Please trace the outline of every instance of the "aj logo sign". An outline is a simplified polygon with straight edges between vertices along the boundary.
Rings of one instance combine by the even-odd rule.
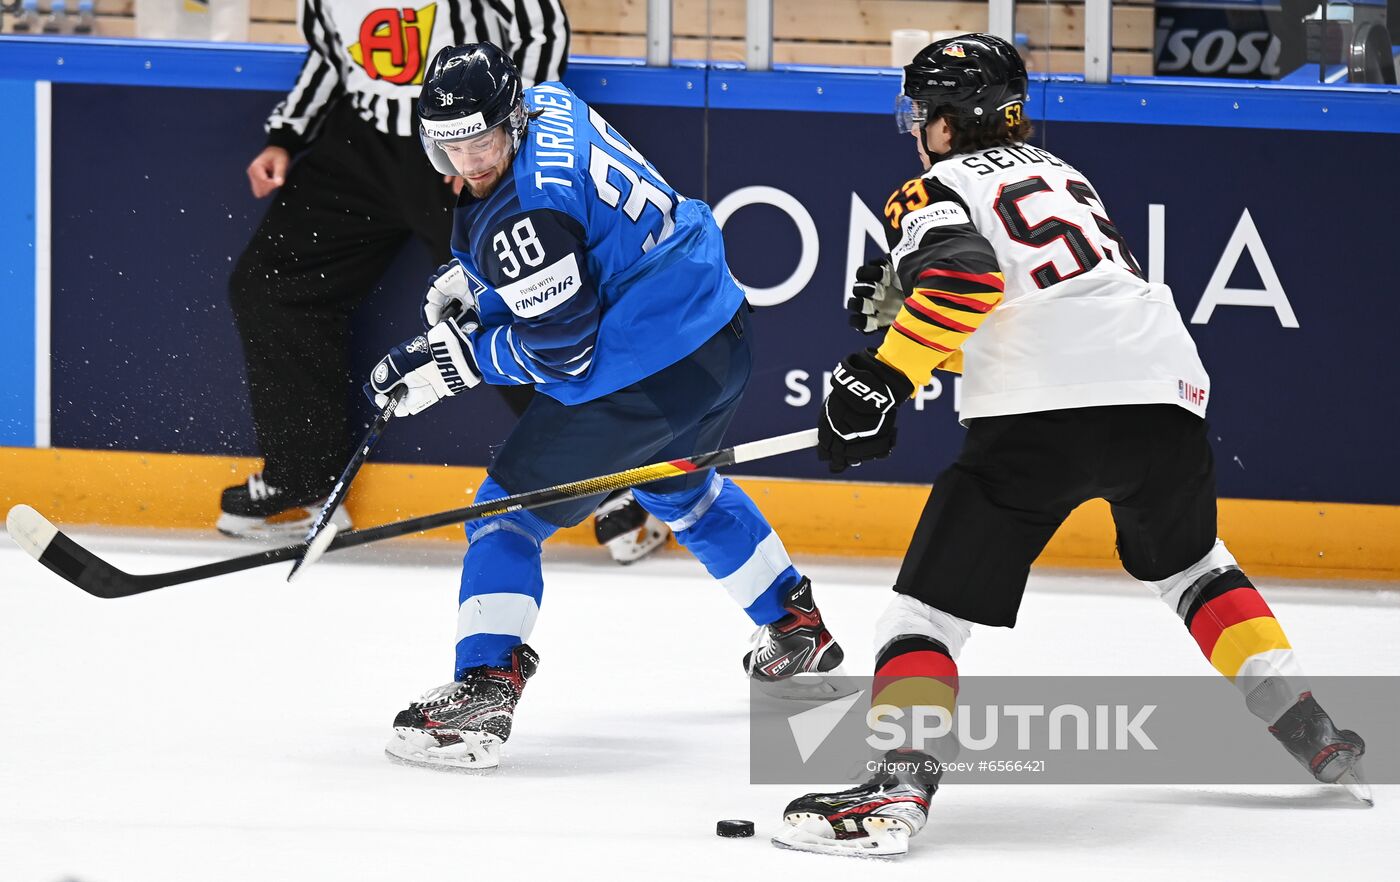
[[[358,42],[349,46],[348,51],[356,63],[360,65],[371,79],[379,79],[398,85],[421,84],[427,61],[436,10],[436,4],[430,4],[420,9],[406,8],[382,8],[371,11],[361,22]]]

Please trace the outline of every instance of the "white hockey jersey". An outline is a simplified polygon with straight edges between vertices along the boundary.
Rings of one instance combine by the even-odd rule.
[[[1208,402],[1208,377],[1166,285],[1148,283],[1087,178],[1048,151],[1026,145],[992,148],[943,160],[922,177],[903,185],[886,205],[891,256],[908,299],[879,353],[918,383],[926,382],[928,366],[962,371],[960,419],[1101,405],[1171,403],[1203,416]]]

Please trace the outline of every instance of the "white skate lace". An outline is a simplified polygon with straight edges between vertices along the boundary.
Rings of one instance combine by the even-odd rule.
[[[766,625],[760,627],[755,631],[751,641],[750,672],[752,672],[753,668],[772,659],[776,653],[777,647],[772,635],[772,629]]]
[[[453,699],[464,684],[456,680],[427,690],[414,702],[420,706]]]
[[[255,473],[249,476],[247,483],[251,500],[258,501],[276,495],[280,492],[277,488],[266,484],[261,473]]]

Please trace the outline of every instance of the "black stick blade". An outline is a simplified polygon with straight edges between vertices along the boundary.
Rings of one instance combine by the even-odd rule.
[[[20,504],[10,510],[6,522],[9,533],[24,550],[60,577],[93,596],[105,599],[127,597],[170,586],[237,572],[296,558],[307,548],[302,544],[282,547],[175,571],[147,574],[132,574],[122,571],[72,540],[32,507]]]
[[[159,584],[143,585],[138,578],[119,570],[76,543],[32,507],[22,504],[13,507],[7,515],[6,526],[11,537],[22,549],[59,576],[90,594],[106,599],[128,596],[157,588]]]

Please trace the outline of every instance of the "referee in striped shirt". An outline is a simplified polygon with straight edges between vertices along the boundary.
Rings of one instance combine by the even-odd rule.
[[[386,6],[381,0],[303,0],[297,21],[310,50],[293,88],[267,118],[267,146],[246,169],[254,196],[275,198],[231,276],[229,293],[244,351],[252,412],[265,470],[224,491],[218,528],[235,536],[299,537],[336,479],[348,453],[349,326],[351,313],[379,280],[411,235],[423,239],[439,262],[449,259],[453,207],[462,182],[435,173],[419,143],[414,107],[428,63],[441,46],[488,41],[507,48],[527,85],[563,77],[569,46],[569,25],[560,0],[430,0],[423,5]],[[517,414],[529,398],[508,400]]]

